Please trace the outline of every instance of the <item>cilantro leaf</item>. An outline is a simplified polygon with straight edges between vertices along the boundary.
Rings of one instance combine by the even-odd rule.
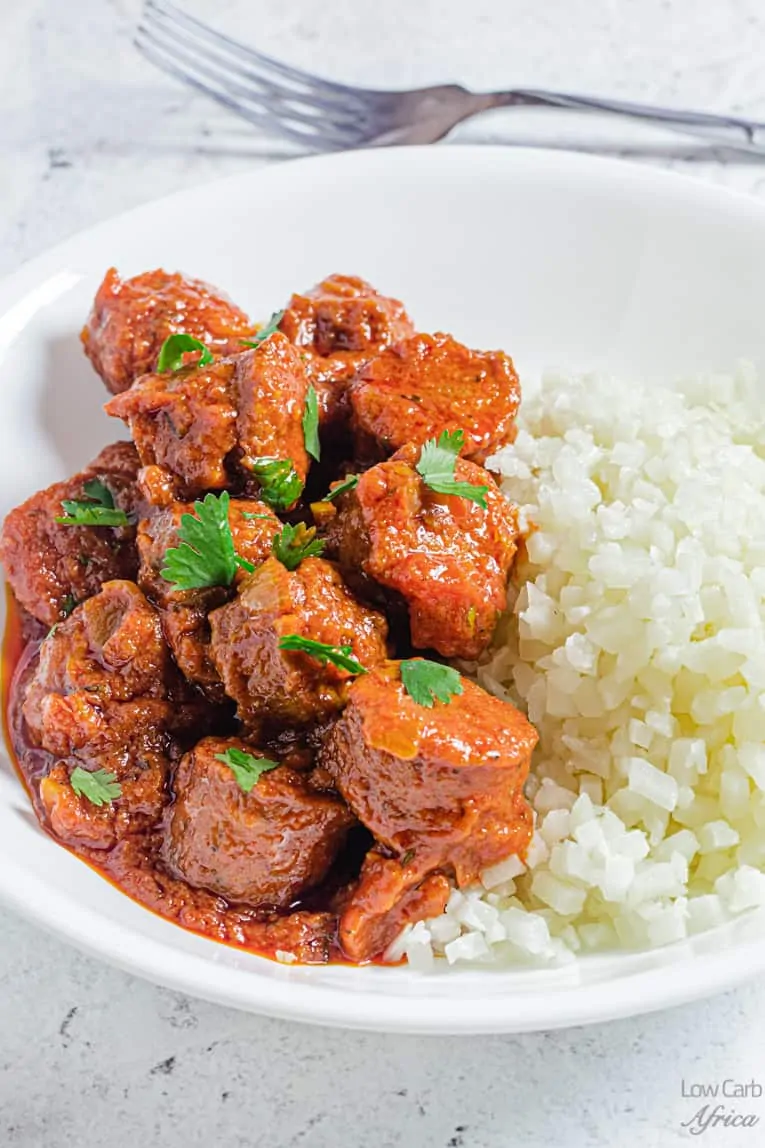
[[[55,518],[56,523],[67,525],[116,527],[130,525],[128,514],[116,507],[111,490],[98,478],[88,480],[82,485],[87,498],[80,500],[62,500],[61,504],[64,514]]]
[[[279,649],[290,651],[299,651],[307,654],[324,665],[330,663],[353,674],[359,674],[368,672],[363,666],[351,656],[352,645],[344,645],[339,647],[317,641],[295,634],[291,634],[283,636],[279,643]]]
[[[113,803],[113,799],[120,797],[123,790],[116,778],[115,774],[104,769],[100,769],[90,772],[77,765],[70,774],[70,783],[73,790],[78,796],[83,796],[92,804],[99,807]]]
[[[464,693],[460,673],[454,668],[430,660],[417,658],[400,662],[401,680],[407,693],[418,704],[432,709],[436,700],[447,704],[452,697]]]
[[[240,339],[240,343],[247,348],[253,348],[257,349],[262,343],[278,330],[282,318],[284,314],[284,310],[273,313],[268,322],[261,328],[256,333],[251,340]]]
[[[264,502],[275,510],[286,510],[296,502],[303,490],[303,484],[290,459],[262,458],[254,460],[252,470],[260,485],[260,496]]]
[[[220,585],[229,586],[233,581],[239,567],[251,572],[255,567],[236,554],[228,516],[230,499],[225,490],[219,497],[209,492],[203,501],[194,502],[194,514],[183,513],[178,534],[181,545],[167,549],[160,575],[173,585],[173,589],[185,590]]]
[[[213,362],[213,355],[203,342],[185,333],[177,333],[168,337],[162,345],[157,359],[156,370],[161,373],[179,371],[184,365],[184,354],[191,351],[201,351],[200,356],[192,366],[200,367]]]
[[[488,491],[487,486],[457,481],[454,476],[457,457],[464,444],[464,432],[458,429],[452,433],[444,430],[437,439],[431,438],[423,445],[416,469],[427,486],[437,493],[461,497],[478,503],[483,509],[487,508],[486,495]]]
[[[316,538],[316,527],[307,528],[303,522],[295,526],[285,524],[280,533],[273,538],[272,551],[275,557],[289,570],[295,570],[302,560],[309,557],[317,557],[323,553],[326,543],[322,540]]]
[[[317,393],[312,383],[307,390],[304,412],[302,418],[302,424],[306,451],[314,460],[319,461],[321,453],[318,431],[318,404]]]
[[[239,786],[246,793],[250,793],[262,775],[278,767],[280,763],[267,758],[260,758],[232,746],[221,753],[215,754],[215,758],[230,768]]]
[[[343,481],[333,487],[324,497],[323,501],[330,502],[341,495],[353,489],[358,485],[359,479],[359,475],[351,474],[346,477]]]

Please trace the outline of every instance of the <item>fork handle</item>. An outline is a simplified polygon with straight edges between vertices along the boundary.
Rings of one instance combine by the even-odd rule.
[[[710,113],[671,109],[653,105],[534,89],[516,89],[511,91],[486,93],[487,108],[507,106],[529,106],[562,108],[590,112],[601,112],[658,124],[717,144],[760,155],[765,155],[765,124],[734,116],[715,115]]]

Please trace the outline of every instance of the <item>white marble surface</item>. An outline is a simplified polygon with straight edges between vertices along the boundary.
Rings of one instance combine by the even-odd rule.
[[[11,1148],[90,1148],[135,1143],[166,1148],[395,1148],[505,1148],[511,1146],[662,1148],[693,1141],[688,1123],[702,1102],[682,1096],[682,1084],[757,1080],[765,1087],[765,984],[761,981],[714,1000],[658,1015],[585,1030],[518,1037],[444,1040],[354,1034],[305,1028],[227,1011],[159,989],[91,961],[7,913],[0,911],[0,1146]],[[339,79],[390,86],[455,78],[479,86],[552,85],[765,116],[765,8],[760,0],[546,0],[545,4],[519,0],[327,0],[320,5],[310,0],[190,0],[191,7],[275,53]],[[180,186],[273,161],[285,150],[159,74],[130,47],[138,0],[0,0],[0,272],[82,227]],[[765,196],[765,164],[699,153],[695,145],[622,127],[509,112],[463,127],[457,138],[593,143]],[[725,1109],[762,1118],[757,1128],[709,1127],[702,1142],[727,1147],[763,1144],[765,1098],[724,1100]]]

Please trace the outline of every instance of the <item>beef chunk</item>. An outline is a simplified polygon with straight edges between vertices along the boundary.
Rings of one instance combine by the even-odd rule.
[[[309,779],[285,766],[263,773],[248,793],[242,789],[228,765],[217,757],[232,748],[260,757],[266,756],[262,750],[241,740],[206,738],[181,759],[173,783],[175,797],[167,818],[163,856],[171,872],[190,883],[237,903],[284,909],[323,880],[355,819],[342,801],[333,796],[312,790]]]
[[[180,544],[178,533],[183,515],[193,513],[193,504],[175,502],[164,508],[155,509],[139,524],[137,541],[140,560],[138,583],[159,611],[164,635],[179,667],[187,679],[201,686],[213,701],[223,701],[225,696],[220,680],[209,654],[210,632],[208,613],[232,599],[237,584],[244,578],[244,571],[240,569],[232,587],[219,586],[185,590],[175,588],[161,576],[167,550]],[[269,556],[273,539],[282,525],[268,507],[258,501],[232,500],[229,504],[229,520],[236,553],[256,567]]]
[[[117,578],[135,578],[137,567],[134,525],[114,528],[58,524],[55,517],[63,515],[62,500],[88,500],[84,483],[97,478],[110,490],[116,506],[134,519],[140,508],[136,479],[139,463],[133,443],[120,442],[107,447],[82,471],[66,481],[57,483],[34,495],[7,515],[0,534],[0,556],[9,582],[20,604],[42,623],[49,626],[66,616],[76,604],[99,592],[102,582]]]
[[[143,466],[153,471],[145,490],[163,486],[176,498],[189,499],[208,492],[230,487],[256,492],[258,484],[253,474],[253,463],[265,459],[290,460],[301,481],[305,481],[309,463],[305,447],[302,423],[308,384],[300,355],[278,331],[256,348],[202,367],[189,367],[173,373],[145,374],[130,390],[113,398],[106,406],[107,413],[125,420],[130,427]]]
[[[486,693],[468,679],[462,679],[462,693],[429,709],[415,702],[402,686],[398,663],[388,663],[356,679],[348,694],[348,706],[330,731],[319,754],[319,766],[329,772],[354,813],[390,855],[384,862],[371,854],[341,919],[340,936],[348,956],[357,961],[374,956],[393,939],[403,920],[394,907],[432,873],[451,873],[461,887],[476,880],[481,870],[515,853],[524,852],[531,835],[533,817],[522,793],[537,732],[515,708]],[[428,885],[422,895],[429,904],[444,887]],[[410,920],[414,911],[411,907],[403,914]],[[389,913],[393,913],[389,929],[385,923]]]
[[[338,514],[330,523],[328,534],[330,548],[346,571],[359,571],[407,606],[412,644],[420,649],[433,648],[446,657],[476,658],[489,643],[499,614],[506,607],[506,588],[519,534],[517,511],[507,501],[485,470],[461,458],[456,461],[455,478],[486,488],[487,509],[463,497],[441,495],[428,488],[415,469],[420,449],[412,445],[402,448],[393,458],[362,473],[355,489],[340,497]]]
[[[115,268],[110,268],[98,289],[90,315],[81,335],[85,352],[110,391],[117,394],[127,390],[136,378],[154,369],[163,341],[172,334],[184,333],[199,339],[216,355],[232,354],[242,349],[240,340],[253,334],[255,327],[244,313],[214,288],[203,282],[158,269],[122,281]]]
[[[212,634],[211,655],[228,695],[237,702],[239,718],[249,726],[258,727],[263,721],[306,725],[329,718],[343,706],[350,673],[330,663],[324,665],[306,652],[280,650],[280,638],[293,633],[331,646],[349,646],[352,657],[369,669],[386,657],[387,625],[382,615],[361,605],[353,596],[333,565],[319,558],[308,558],[292,573],[274,558],[270,558],[243,582],[236,600],[209,615]]]
[[[442,431],[462,429],[465,434],[464,456],[482,464],[492,452],[515,439],[515,414],[521,401],[519,381],[511,359],[502,352],[481,352],[469,349],[445,334],[417,334],[380,353],[360,370],[349,389],[352,423],[358,457],[373,461],[386,457],[407,443],[421,444]]]
[[[280,328],[299,349],[304,360],[309,379],[317,390],[322,434],[328,437],[339,434],[348,424],[347,387],[359,367],[385,348],[413,334],[414,328],[401,302],[378,293],[370,284],[355,276],[332,275],[304,294],[293,294],[281,320]]]
[[[41,783],[41,798],[55,831],[67,841],[107,848],[122,834],[155,822],[165,802],[165,783],[170,763],[182,744],[204,732],[209,723],[209,709],[180,677],[162,637],[158,616],[134,583],[112,580],[55,628],[42,644],[38,667],[28,686],[23,712],[31,742],[61,760]],[[104,769],[115,774],[123,794],[109,805],[96,807],[72,790],[68,777],[76,766],[89,770]]]

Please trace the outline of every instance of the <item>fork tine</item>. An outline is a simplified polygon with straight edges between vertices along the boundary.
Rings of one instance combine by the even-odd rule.
[[[328,137],[318,132],[308,132],[292,127],[279,116],[244,105],[240,100],[222,88],[206,82],[181,68],[167,52],[144,34],[136,39],[136,45],[148,59],[164,71],[195,89],[204,93],[268,134],[284,137],[312,150],[338,149],[348,145],[344,144],[335,137]]]
[[[165,70],[188,83],[213,95],[231,109],[274,134],[281,134],[314,147],[346,147],[358,140],[360,134],[351,123],[346,125],[334,124],[318,112],[310,115],[287,107],[273,107],[268,95],[232,81],[226,70],[221,70],[175,39],[170,47],[145,26],[140,26],[136,43],[142,51]],[[311,130],[303,131],[298,128],[301,123]]]
[[[169,0],[146,0],[145,9],[185,27],[211,43],[215,43],[255,66],[276,73],[297,83],[312,91],[320,90],[325,94],[334,93],[344,99],[356,97],[363,93],[363,89],[348,86],[327,80],[293,67],[238,42],[183,11]]]
[[[157,19],[147,6],[145,21],[139,26],[139,31],[161,45],[170,54],[178,54],[179,44],[186,48],[186,61],[189,66],[203,69],[207,65],[225,69],[227,82],[233,88],[232,77],[238,77],[247,82],[248,91],[238,90],[240,96],[268,99],[269,111],[276,111],[275,105],[285,105],[285,114],[301,122],[314,125],[320,112],[325,113],[321,123],[326,126],[328,117],[337,127],[350,127],[358,124],[359,117],[364,111],[362,105],[355,109],[347,104],[340,104],[313,93],[307,94],[294,88],[286,87],[245,65],[216,45],[209,47],[199,38],[182,27]],[[252,85],[256,85],[256,91],[251,91]],[[299,109],[308,109],[307,113]]]

